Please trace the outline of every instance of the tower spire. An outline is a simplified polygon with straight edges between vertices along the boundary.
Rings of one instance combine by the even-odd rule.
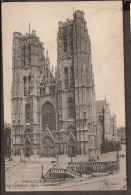
[[[29,23],[29,36],[30,34],[30,21]]]

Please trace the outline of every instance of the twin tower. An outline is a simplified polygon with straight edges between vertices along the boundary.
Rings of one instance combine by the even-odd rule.
[[[57,46],[57,66],[55,69],[55,74],[52,69],[51,71],[48,51],[45,57],[44,52],[44,45],[35,34],[35,31],[25,35],[14,31],[13,37],[12,80],[12,118],[13,140],[13,154],[20,155],[22,149],[25,156],[36,155],[46,157],[50,157],[62,155],[66,155],[71,157],[76,156],[85,156],[89,159],[95,160],[99,154],[99,150],[96,129],[96,118],[95,91],[94,78],[91,57],[91,45],[87,27],[83,11],[76,11],[72,20],[67,19],[64,23],[60,22],[58,23]]]

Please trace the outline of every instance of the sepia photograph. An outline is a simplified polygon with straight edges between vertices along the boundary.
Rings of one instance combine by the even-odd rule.
[[[2,4],[2,29],[3,75],[4,109],[4,140],[5,174],[5,189],[10,192],[23,191],[96,191],[127,190],[126,162],[126,135],[125,112],[124,63],[123,30],[123,6],[121,1],[80,1],[70,2],[14,2]]]

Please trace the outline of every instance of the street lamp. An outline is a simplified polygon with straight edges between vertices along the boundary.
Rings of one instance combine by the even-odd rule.
[[[43,178],[43,164],[42,166],[42,180]]]

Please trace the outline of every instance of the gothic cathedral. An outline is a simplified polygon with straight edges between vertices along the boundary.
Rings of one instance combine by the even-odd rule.
[[[22,147],[24,151],[25,156],[36,155],[46,157],[52,157],[60,155],[66,155],[71,157],[76,156],[86,156],[95,160],[99,152],[96,130],[96,118],[95,91],[94,78],[91,57],[91,45],[87,27],[83,11],[76,11],[73,16],[73,20],[66,19],[66,22],[58,22],[57,49],[57,66],[54,73],[51,67],[48,52],[44,56],[44,45],[36,35],[35,30],[24,35],[14,31],[13,39],[12,88],[12,118],[13,140],[13,154],[20,155]]]

